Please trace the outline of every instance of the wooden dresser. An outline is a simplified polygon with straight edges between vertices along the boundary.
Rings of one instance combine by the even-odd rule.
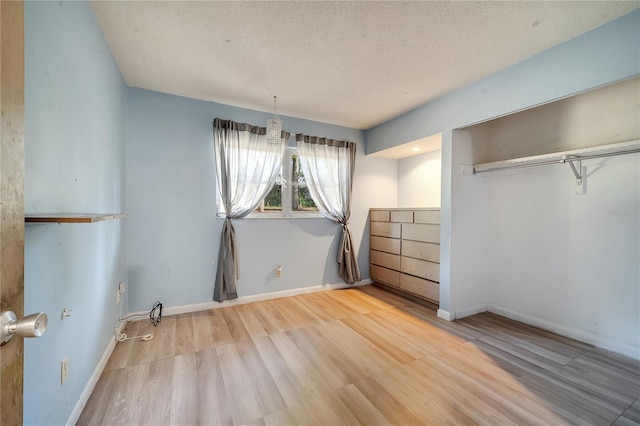
[[[439,302],[440,220],[440,208],[422,208],[420,209],[370,209],[370,275],[373,282],[381,283],[433,302]]]

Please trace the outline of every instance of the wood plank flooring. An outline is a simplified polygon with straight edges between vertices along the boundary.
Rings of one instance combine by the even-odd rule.
[[[640,362],[488,313],[480,314],[451,323],[436,318],[435,311],[377,287],[370,286],[353,289],[309,294],[164,318],[156,328],[147,321],[127,324],[128,336],[154,333],[153,341],[129,341],[118,343],[77,424],[82,425],[146,424],[151,425],[249,425],[428,424],[551,425],[572,424],[623,425],[640,424]]]

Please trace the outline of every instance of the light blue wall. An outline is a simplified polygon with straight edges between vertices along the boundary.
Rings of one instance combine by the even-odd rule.
[[[157,299],[168,307],[212,301],[219,241],[223,220],[215,217],[215,200],[216,188],[212,120],[217,117],[260,125],[265,123],[271,114],[131,88],[128,93],[127,158],[127,208],[128,274],[131,311],[148,310]],[[325,284],[342,282],[338,275],[338,266],[335,260],[341,229],[326,218],[309,219],[248,219],[234,221],[238,240],[240,270],[238,284],[239,297]],[[369,207],[392,206],[397,202],[396,178],[397,166],[396,161],[364,157],[362,131],[283,116],[284,130],[341,139],[346,139],[359,143],[354,186],[351,226],[363,279],[368,278],[368,239],[367,216]],[[274,278],[274,271],[277,265],[282,265],[282,278]]]
[[[84,2],[25,2],[25,211],[30,212],[121,212],[125,206],[125,119],[126,87],[88,3]],[[119,314],[115,299],[118,282],[126,281],[124,221],[118,220],[91,224],[53,224],[27,225],[25,231],[25,312],[46,311],[49,316],[49,325],[43,338],[25,340],[24,391],[24,424],[65,424],[110,341]],[[66,355],[69,361],[69,375],[65,385],[60,385],[60,362]],[[72,317],[61,321],[61,310],[66,307],[74,310]]]
[[[455,158],[452,148],[452,130],[467,126],[589,90],[637,75],[640,71],[640,11],[636,11],[479,81],[427,104],[365,132],[367,153],[371,153],[439,132],[443,133],[442,169],[441,264],[441,309],[455,315],[456,310],[470,308],[466,306],[456,307],[451,295],[456,284],[450,274],[458,268],[465,268],[469,259],[454,256],[456,244],[462,247],[475,242],[465,240],[466,234],[458,233],[459,238],[453,238],[451,231],[457,223],[464,224],[474,212],[463,199],[465,193],[452,185],[452,173],[459,173],[460,158]]]

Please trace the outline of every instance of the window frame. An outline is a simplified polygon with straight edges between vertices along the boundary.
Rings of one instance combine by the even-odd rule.
[[[287,146],[285,150],[285,158],[281,170],[281,175],[286,179],[285,187],[281,189],[281,194],[282,210],[278,211],[260,212],[253,211],[244,218],[251,219],[288,219],[295,218],[302,219],[325,218],[319,210],[315,211],[292,211],[293,200],[292,198],[293,192],[292,190],[293,186],[302,187],[308,187],[307,183],[302,184],[299,182],[291,182],[293,173],[292,166],[292,155],[298,155],[296,147]],[[218,186],[216,184],[216,202],[217,218],[225,218],[225,214],[222,208],[220,194]]]

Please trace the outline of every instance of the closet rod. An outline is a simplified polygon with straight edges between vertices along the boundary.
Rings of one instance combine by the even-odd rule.
[[[640,153],[640,148],[636,148],[634,149],[617,151],[597,154],[575,155],[563,155],[562,158],[555,160],[545,160],[536,162],[521,164],[513,164],[477,170],[474,166],[473,173],[476,174],[495,171],[518,168],[532,167],[544,165],[570,163],[577,161],[607,157],[627,154],[636,153]]]

